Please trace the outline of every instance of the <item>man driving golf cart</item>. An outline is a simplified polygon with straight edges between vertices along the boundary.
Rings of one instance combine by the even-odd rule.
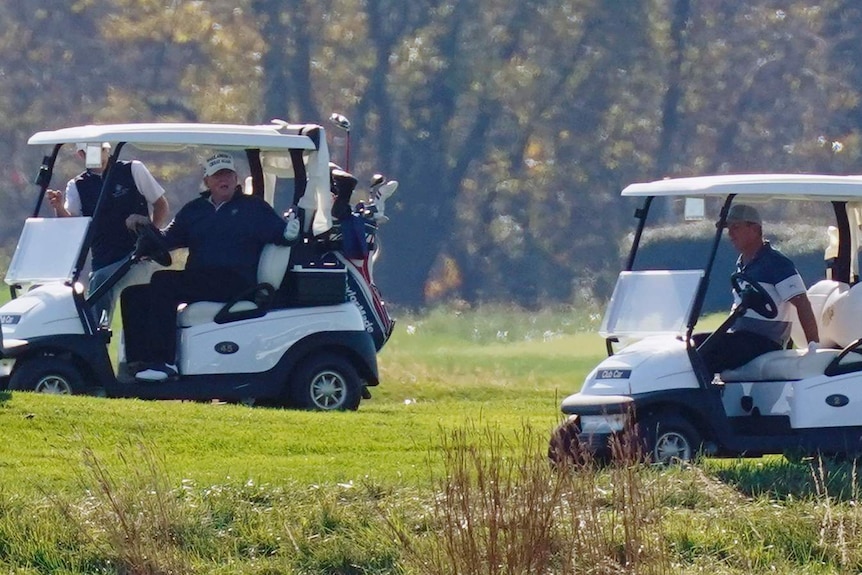
[[[810,351],[818,348],[819,338],[817,325],[803,280],[792,261],[774,248],[763,237],[761,216],[755,208],[746,204],[732,204],[726,219],[729,239],[739,254],[736,266],[736,274],[744,274],[748,289],[759,289],[750,286],[755,282],[769,294],[776,307],[774,317],[771,312],[765,316],[752,309],[747,309],[725,333],[710,340],[705,333],[694,335],[695,346],[708,374],[718,374],[725,370],[740,367],[762,354],[783,349],[790,340],[793,317],[790,307],[794,305]],[[734,307],[742,304],[741,291],[734,290]]]
[[[807,174],[736,174],[670,179],[631,184],[623,190],[622,197],[641,198],[631,248],[605,312],[599,334],[605,338],[608,356],[587,374],[579,391],[564,398],[560,407],[566,419],[552,433],[548,454],[556,462],[583,460],[586,455],[608,459],[621,437],[630,437],[650,460],[663,463],[692,460],[700,453],[723,457],[758,456],[766,454],[819,455],[850,457],[862,456],[862,288],[860,284],[859,248],[862,238],[862,177]],[[793,265],[763,241],[760,215],[750,204],[765,205],[775,202],[802,203],[810,213],[819,213],[833,232],[826,274],[806,290]],[[705,215],[707,205],[717,209],[713,233],[701,256],[665,251],[659,263],[643,255],[644,231],[654,200],[686,203],[686,213]],[[731,314],[705,339],[693,337],[711,287],[725,293],[725,274],[714,270],[725,226],[740,256],[731,281],[736,296]],[[770,338],[741,350],[733,340],[750,337],[735,335],[749,329]],[[790,335],[796,348],[784,348]]]

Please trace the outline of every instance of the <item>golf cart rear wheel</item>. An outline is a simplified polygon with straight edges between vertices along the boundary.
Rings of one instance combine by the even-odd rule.
[[[294,403],[298,408],[323,411],[340,410],[357,410],[361,399],[362,383],[356,369],[346,358],[330,353],[311,356],[299,366],[291,388],[291,396]]]
[[[38,357],[26,360],[16,366],[10,378],[9,389],[13,390],[62,395],[69,395],[81,393],[84,387],[83,379],[77,368],[70,363],[55,357]]]
[[[665,465],[693,461],[697,456],[702,446],[700,434],[685,418],[677,415],[670,415],[665,417],[652,416],[639,423],[639,432],[648,457],[652,462]]]

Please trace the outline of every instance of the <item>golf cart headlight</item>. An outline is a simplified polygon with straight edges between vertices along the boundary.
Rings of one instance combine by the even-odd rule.
[[[607,434],[622,431],[626,423],[626,414],[622,413],[618,414],[590,415],[581,416],[580,421],[581,433],[586,434]]]

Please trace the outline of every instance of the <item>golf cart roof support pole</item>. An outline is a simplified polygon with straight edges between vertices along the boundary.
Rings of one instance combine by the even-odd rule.
[[[52,179],[53,169],[57,157],[62,144],[56,144],[53,148],[51,156],[44,156],[43,161],[34,182],[40,189],[40,190],[32,217],[38,217],[44,197]]]
[[[701,314],[703,304],[720,243],[726,224],[726,220],[729,209],[735,194],[730,194],[727,197],[721,209],[719,219],[716,223],[716,230],[708,258],[704,268],[704,275],[701,280],[693,303],[687,326],[689,330],[692,330]]]
[[[71,280],[73,284],[77,281],[84,267],[93,237],[94,224],[102,211],[104,193],[109,187],[112,177],[115,172],[112,168],[118,160],[120,154],[125,142],[118,142],[109,157],[102,173],[102,185],[85,238],[74,269]],[[86,307],[86,302],[83,297],[75,297],[76,306],[86,334],[92,335],[96,333],[97,327],[94,320]]]
[[[693,366],[695,374],[701,387],[707,389],[711,381],[707,377],[700,357],[692,346],[692,332],[700,316],[706,292],[708,288],[715,260],[726,223],[726,219],[735,194],[729,194],[726,199],[720,211],[719,220],[715,223],[716,231],[708,259],[704,268],[704,275],[701,279],[693,302],[686,329],[686,348]],[[710,378],[713,374],[707,374]]]
[[[261,153],[260,149],[246,149],[246,155],[252,180],[252,195],[262,198],[264,197],[264,176],[261,164]]]
[[[635,258],[639,245],[651,204],[655,196],[647,196],[641,208],[636,209],[634,216],[639,220],[635,232],[634,237],[625,268],[625,271],[632,271]]]
[[[634,216],[638,221],[630,251],[623,271],[632,271],[636,255],[646,222],[650,207],[655,196],[647,196],[644,201],[641,207],[635,210]],[[605,341],[607,354],[610,358],[614,353],[613,344],[620,340],[616,337],[608,337]]]
[[[838,249],[838,253],[832,266],[832,279],[836,281],[843,282],[852,285],[855,278],[851,278],[851,266],[852,250],[850,249],[851,243],[851,234],[846,202],[833,201],[832,204],[834,210],[839,236]]]

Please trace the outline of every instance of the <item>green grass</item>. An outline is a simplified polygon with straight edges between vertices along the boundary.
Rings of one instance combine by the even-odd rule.
[[[605,347],[599,335],[583,332],[557,333],[542,340],[522,331],[515,342],[495,338],[477,341],[471,336],[474,324],[489,321],[487,316],[439,311],[429,319],[399,321],[394,335],[379,357],[382,383],[355,413],[314,413],[288,410],[256,409],[233,405],[8,394],[0,406],[0,442],[7,446],[0,467],[0,484],[10,484],[23,474],[33,478],[33,486],[44,480],[56,486],[68,483],[68,472],[86,446],[103,455],[142,440],[164,455],[174,479],[210,483],[226,479],[270,483],[285,478],[304,483],[344,482],[369,477],[379,481],[416,483],[426,475],[427,451],[444,429],[452,429],[471,421],[517,430],[525,422],[550,431],[559,420],[558,400],[579,388],[584,375],[596,362]],[[442,323],[455,330],[455,335],[434,327]],[[525,312],[519,319],[530,320]]]
[[[628,462],[602,469],[586,467],[554,474],[545,461],[546,439],[559,420],[559,399],[578,389],[585,375],[604,355],[604,342],[595,333],[596,316],[567,309],[537,313],[488,307],[480,311],[440,309],[421,317],[402,317],[380,359],[382,383],[354,413],[317,413],[188,402],[158,402],[8,393],[0,395],[0,572],[25,574],[271,574],[630,573],[855,573],[862,570],[862,513],[859,509],[859,481],[853,464],[790,463],[779,457],[744,460],[706,460],[685,468],[659,469]]]

